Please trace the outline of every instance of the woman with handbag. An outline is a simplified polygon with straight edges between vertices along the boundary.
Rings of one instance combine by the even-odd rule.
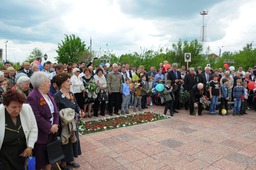
[[[103,116],[105,116],[105,112],[106,102],[108,100],[107,91],[107,82],[105,76],[103,74],[103,70],[100,68],[99,67],[96,71],[96,75],[94,75],[94,79],[96,83],[96,85],[100,88],[100,92],[98,93],[98,97],[94,102],[94,116],[98,117],[98,112],[100,106],[100,114]]]
[[[4,170],[25,170],[25,158],[30,156],[34,147],[34,145],[37,140],[38,135],[38,131],[37,124],[35,119],[34,114],[31,108],[28,104],[23,104],[26,100],[25,96],[21,94],[15,90],[7,90],[3,95],[3,104],[0,105],[0,166]]]
[[[48,77],[48,73],[39,71],[32,74],[30,81],[33,87],[33,89],[27,98],[27,102],[31,106],[35,116],[37,123],[39,132],[38,133],[38,141],[37,139],[33,153],[36,158],[36,169],[38,170],[42,169],[47,170],[51,170],[51,165],[48,158],[47,151],[47,145],[57,140],[57,135],[59,123],[59,112],[57,106],[53,97],[49,92],[51,83]]]
[[[71,90],[70,76],[69,75],[65,73],[61,73],[61,74],[56,75],[56,83],[60,90],[54,95],[54,98],[59,109],[60,110],[64,109],[69,108],[73,109],[76,113],[78,113],[83,117],[84,113],[79,107],[73,93],[69,91]],[[70,169],[69,168],[68,165],[76,168],[81,166],[76,162],[75,162],[74,158],[77,158],[81,153],[80,141],[79,138],[78,131],[75,132],[76,138],[77,140],[73,143],[71,139],[66,143],[64,145],[62,142],[62,147],[65,157],[62,161],[61,163],[61,167],[66,170]],[[79,118],[78,114],[76,114],[74,118],[77,122]],[[62,131],[62,129],[59,130]]]

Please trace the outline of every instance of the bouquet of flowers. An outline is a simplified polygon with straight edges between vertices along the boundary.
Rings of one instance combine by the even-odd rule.
[[[155,88],[153,88],[148,91],[148,96],[152,96],[155,92]]]
[[[95,82],[92,80],[91,80],[87,83],[85,83],[85,92],[87,93],[87,97],[90,98],[96,99],[98,95],[96,94],[98,94],[100,90],[99,86],[97,86]]]
[[[202,108],[205,109],[206,109],[206,107],[210,105],[210,102],[207,96],[203,96],[201,97],[199,102],[202,104]]]
[[[184,104],[189,101],[190,95],[188,91],[184,91],[180,93],[180,102]]]

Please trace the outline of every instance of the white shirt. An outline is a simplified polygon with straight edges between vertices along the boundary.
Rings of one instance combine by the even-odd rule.
[[[105,77],[103,74],[100,78],[98,75],[94,75],[94,79],[96,84],[98,84],[99,82],[100,87],[107,87],[107,82]]]
[[[73,75],[70,79],[71,85],[71,89],[70,89],[73,94],[77,93],[81,93],[82,91],[83,82],[82,82],[81,78],[76,76],[77,75]]]

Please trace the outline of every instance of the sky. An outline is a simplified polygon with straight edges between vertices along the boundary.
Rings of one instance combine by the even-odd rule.
[[[3,50],[3,58],[5,59],[6,44],[7,46],[7,60],[14,62],[21,62],[27,59],[34,48],[39,48],[43,53],[48,55],[48,60],[54,62],[57,55],[56,51],[58,44],[63,40],[65,34],[69,35],[74,34],[82,39],[88,48],[90,44],[90,37],[92,40],[92,48],[96,55],[100,56],[107,52],[115,53],[118,56],[125,53],[142,52],[146,49],[151,50],[158,50],[161,48],[167,48],[171,49],[172,43],[176,43],[180,40],[184,40],[191,41],[197,39],[201,42],[201,35],[203,22],[203,18],[199,13],[204,10],[208,11],[208,15],[204,17],[205,25],[205,42],[204,46],[210,46],[210,53],[219,54],[219,49],[232,52],[241,50],[248,43],[252,43],[255,48],[256,40],[256,23],[253,18],[256,18],[256,0],[21,0],[1,0],[0,11],[0,46]]]

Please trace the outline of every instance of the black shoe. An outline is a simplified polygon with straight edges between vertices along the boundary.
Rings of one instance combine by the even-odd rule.
[[[67,166],[64,167],[60,166],[61,170],[71,170],[71,168]]]
[[[115,113],[116,115],[120,115],[120,113]]]
[[[110,116],[113,116],[113,113],[109,113]]]
[[[166,115],[166,113],[162,113],[165,115]]]
[[[175,110],[174,113],[179,113],[179,112]]]
[[[73,163],[66,163],[69,165],[75,168],[79,168],[80,166],[80,164],[76,162],[71,162]]]
[[[170,114],[170,116],[173,116],[173,114]]]

